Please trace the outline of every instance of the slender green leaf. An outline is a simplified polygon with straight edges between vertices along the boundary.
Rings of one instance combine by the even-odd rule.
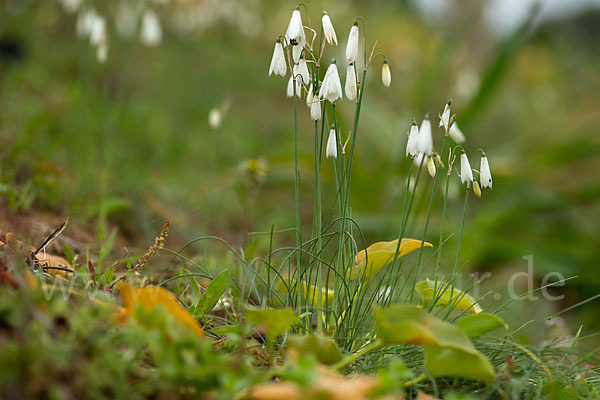
[[[201,291],[199,286],[195,278],[188,269],[183,269],[183,274],[189,274],[191,275],[187,277],[189,284],[192,302],[192,307],[197,307],[201,297]]]
[[[229,285],[229,270],[226,269],[222,271],[214,277],[211,283],[205,290],[200,299],[194,311],[194,316],[203,316],[210,312],[215,306]]]

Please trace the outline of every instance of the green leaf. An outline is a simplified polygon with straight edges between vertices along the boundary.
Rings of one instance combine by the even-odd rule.
[[[200,288],[195,278],[188,269],[184,269],[182,270],[183,274],[189,274],[191,275],[187,277],[189,284],[191,295],[192,303],[192,307],[196,307],[197,306],[199,302],[201,297],[201,293]]]
[[[268,339],[271,341],[277,338],[277,336],[284,334],[291,328],[292,324],[299,322],[299,320],[292,309],[251,309],[247,311],[247,319],[255,326],[264,329]]]
[[[419,282],[415,285],[415,290],[419,296],[421,305],[425,307],[431,304],[436,299],[434,306],[447,307],[452,293],[452,309],[472,312],[477,314],[483,311],[481,307],[472,296],[456,288],[452,289],[448,283],[439,280],[436,289],[435,282],[428,279],[427,280]],[[437,290],[437,293],[433,293]]]
[[[217,274],[213,279],[202,295],[194,311],[194,316],[203,316],[210,312],[215,306],[229,285],[229,271],[226,269]]]
[[[487,313],[482,313],[478,314],[470,315],[463,317],[456,325],[472,339],[477,338],[489,332],[499,328],[508,328],[508,326],[502,319],[495,315]]]
[[[286,343],[288,348],[296,351],[301,354],[305,354],[309,353],[314,355],[319,362],[326,365],[331,365],[337,362],[344,357],[338,348],[334,340],[328,337],[317,335],[302,336],[300,335],[293,335],[288,337]]]
[[[443,376],[454,377],[476,380],[483,382],[488,385],[492,384],[495,379],[493,367],[484,355],[477,351],[469,352],[454,348],[446,347],[424,346],[424,368],[434,377],[439,377]]]
[[[397,305],[384,309],[374,308],[378,338],[386,345],[395,344],[412,344],[424,346],[425,352],[424,366],[434,377],[447,376],[459,377],[478,380],[488,384],[494,381],[494,371],[489,361],[480,352],[476,350],[466,334],[457,327],[432,316],[422,309],[412,305]]]

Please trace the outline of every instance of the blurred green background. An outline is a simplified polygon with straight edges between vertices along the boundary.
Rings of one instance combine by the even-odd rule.
[[[294,226],[292,101],[285,97],[286,79],[267,76],[275,37],[284,33],[295,2],[266,0],[78,1],[1,0],[0,11],[0,202],[9,215],[45,212],[89,222],[102,236],[108,223],[118,226],[120,234],[134,245],[150,242],[166,218],[171,220],[175,240],[184,241],[204,234],[219,235],[237,246],[245,246],[249,232],[288,228]],[[348,31],[356,15],[366,19],[367,40],[388,58],[392,72],[392,86],[387,90],[381,85],[379,64],[374,63],[367,76],[351,190],[352,212],[369,241],[388,240],[397,235],[408,163],[404,156],[407,131],[413,118],[420,120],[427,111],[436,118],[450,97],[475,168],[478,148],[486,149],[494,178],[494,189],[470,200],[462,258],[465,270],[494,272],[485,288],[499,291],[511,273],[528,268],[524,256],[533,255],[537,287],[547,272],[558,272],[567,277],[578,276],[553,294],[565,295],[564,301],[516,307],[518,320],[539,319],[598,293],[600,286],[600,177],[600,73],[600,10],[597,2],[575,2],[569,9],[554,2],[490,2],[470,1],[308,1],[312,24],[317,28],[323,8],[332,18],[341,45],[329,52],[342,60]],[[307,109],[301,104],[299,115],[303,220],[309,236],[313,196],[313,132]],[[76,36],[77,12],[93,7],[107,19],[109,46],[107,63],[99,63],[87,39]],[[163,39],[158,46],[143,46],[136,29],[127,37],[123,13],[128,9],[154,9],[161,20]],[[458,232],[463,209],[458,180],[453,179],[446,232]],[[409,236],[421,235],[428,199],[417,196]],[[598,327],[594,302],[570,314],[577,330],[579,323]],[[333,207],[334,183],[330,163],[323,163],[325,212]],[[437,197],[428,236],[437,242],[442,195]],[[350,131],[353,105],[347,100],[341,101],[342,131]],[[215,107],[221,111],[222,123],[216,129],[209,126],[208,115]],[[452,264],[455,250],[445,250],[447,266]],[[441,133],[438,129],[435,143],[441,147]],[[454,234],[448,245],[452,249],[458,238]]]

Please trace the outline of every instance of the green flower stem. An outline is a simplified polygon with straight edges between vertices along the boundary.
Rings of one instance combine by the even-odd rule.
[[[432,190],[427,212],[424,230],[423,232],[422,241],[424,242],[426,239],[428,228],[430,218],[433,204],[435,198],[438,180],[441,173],[439,170],[435,175]],[[415,270],[413,282],[413,286],[409,298],[409,302],[412,302],[419,273],[420,265],[422,257],[423,249],[423,242],[420,247]],[[447,137],[445,135],[442,146],[441,154],[444,154],[446,146]]]
[[[425,374],[421,374],[416,378],[408,381],[403,384],[402,386],[405,388],[412,386],[423,381],[427,379],[429,377]]]
[[[297,245],[296,258],[297,282],[296,281],[297,304],[297,309],[300,313],[302,305],[301,301],[300,278],[302,266],[301,253],[299,250],[302,246],[300,213],[299,186],[300,174],[299,176],[298,155],[298,135],[297,112],[296,76],[293,79],[293,99],[294,121],[294,150],[295,172],[295,205],[296,227],[296,247]]]
[[[449,300],[448,305],[448,310],[446,314],[446,319],[452,310],[452,306],[453,294],[455,287],[461,250],[466,217],[467,205],[468,205],[469,189],[467,185],[465,194],[465,198],[462,219],[458,245],[456,257],[455,264],[452,277],[452,283],[451,287]]]
[[[383,340],[378,339],[373,342],[365,346],[356,352],[351,354],[332,366],[330,370],[338,371],[347,366],[352,364],[361,358],[370,353],[384,347]]]
[[[344,248],[345,224],[347,216],[349,198],[350,184],[350,178],[352,170],[358,126],[366,78],[366,74],[367,70],[365,65],[361,83],[361,88],[359,91],[358,100],[355,107],[355,115],[351,138],[349,157],[347,166],[341,174],[346,184],[342,193],[342,204],[340,225],[340,241],[338,263],[339,273],[344,276],[346,272],[346,260]],[[336,329],[339,335],[339,325]]]
[[[443,205],[441,223],[440,228],[439,243],[437,251],[438,252],[437,257],[435,273],[434,286],[434,294],[433,298],[436,299],[437,297],[437,292],[439,277],[439,272],[441,265],[441,258],[443,243],[443,239],[445,227],[446,214],[447,210],[447,204],[449,187],[450,175],[450,169],[451,167],[449,163],[448,168],[448,172],[446,175],[446,181],[444,194],[443,201]],[[432,303],[432,306],[436,303]]]

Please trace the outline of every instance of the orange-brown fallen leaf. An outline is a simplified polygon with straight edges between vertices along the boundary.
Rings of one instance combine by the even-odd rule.
[[[56,267],[63,268],[72,269],[71,265],[66,259],[62,257],[49,254],[45,254],[37,253],[36,258],[42,268],[47,267]],[[56,269],[49,268],[44,271],[52,275],[59,275],[65,278],[71,277],[71,274],[65,271]]]
[[[157,306],[164,306],[171,315],[182,324],[189,328],[199,337],[204,337],[203,330],[190,313],[181,306],[173,294],[166,289],[156,286],[152,286],[141,288],[135,288],[125,282],[120,282],[119,287],[120,293],[123,301],[124,307],[120,314],[119,319],[121,319],[132,314],[136,306],[140,304],[147,309],[151,309]]]
[[[356,375],[351,377],[344,377],[343,375],[329,371],[325,368],[319,368],[318,379],[312,386],[304,388],[294,383],[286,382],[278,382],[263,384],[255,387],[250,394],[250,399],[261,400],[270,400],[283,399],[287,400],[306,399],[349,400],[365,400],[369,398],[369,395],[379,384],[378,380],[374,377]]]

